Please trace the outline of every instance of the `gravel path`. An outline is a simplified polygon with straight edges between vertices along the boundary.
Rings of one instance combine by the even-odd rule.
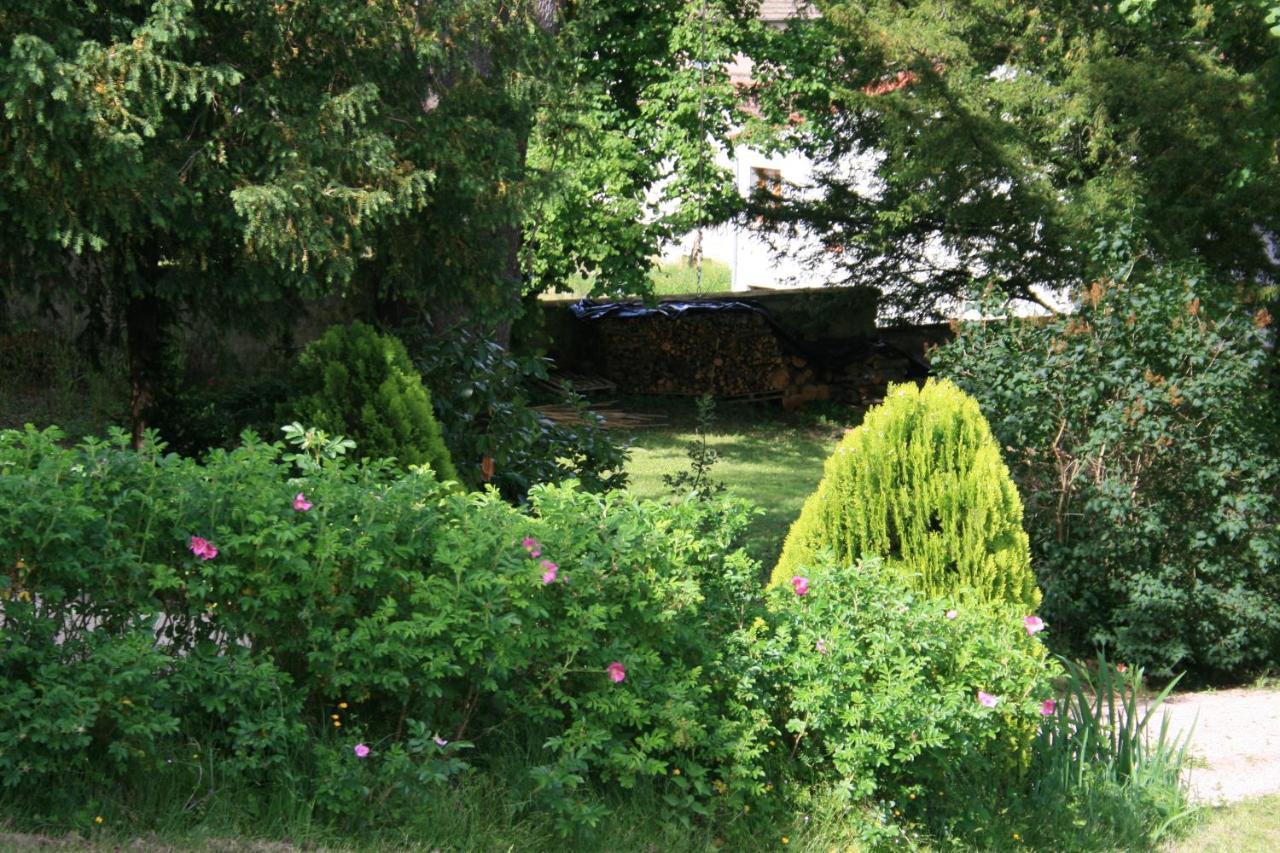
[[[1234,802],[1280,792],[1280,689],[1233,689],[1221,691],[1175,694],[1156,713],[1153,725],[1158,731],[1161,710],[1168,714],[1172,733],[1185,732],[1194,726],[1190,751],[1193,760],[1187,773],[1193,801],[1211,805]]]

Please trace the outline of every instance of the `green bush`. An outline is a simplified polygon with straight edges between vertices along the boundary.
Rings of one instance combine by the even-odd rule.
[[[901,585],[899,573],[870,561],[855,571],[815,568],[805,580],[761,595],[756,567],[735,546],[749,515],[735,502],[691,499],[664,505],[566,487],[537,487],[519,509],[492,493],[463,495],[444,488],[428,469],[405,472],[386,461],[351,465],[339,438],[290,427],[296,452],[246,436],[243,446],[196,461],[165,453],[153,442],[135,454],[124,432],[68,448],[57,431],[0,432],[0,790],[3,818],[17,829],[57,832],[96,826],[95,815],[124,837],[155,829],[265,834],[326,833],[349,845],[353,834],[455,848],[515,827],[572,848],[608,849],[617,818],[645,839],[689,837],[746,849],[767,836],[846,843],[920,840],[921,827],[983,847],[1011,802],[1030,800],[1039,755],[1027,753],[1052,667],[1017,605],[930,598]],[[1163,814],[1130,797],[1129,828],[1147,829]],[[808,816],[830,816],[822,833]]]
[[[357,321],[345,326],[334,326],[302,352],[295,373],[296,396],[287,405],[284,418],[355,439],[360,457],[372,459],[393,457],[404,466],[429,464],[442,480],[457,480],[457,475],[432,408],[431,399],[402,343],[393,336],[380,334],[370,326]]]
[[[921,389],[911,383],[891,386],[884,404],[869,411],[861,425],[849,433],[826,463],[817,491],[807,499],[789,533],[771,579],[774,585],[786,583],[801,566],[812,564],[824,549],[830,549],[840,565],[852,565],[867,557],[880,557],[914,587],[932,595],[961,594],[979,601],[1012,602],[1032,612],[1041,598],[1030,567],[1027,536],[1022,528],[1022,504],[977,402],[948,382],[929,380]]]
[[[1007,447],[1012,472],[1027,502],[1027,520],[1047,617],[1062,651],[1083,655],[1105,646],[1114,659],[1143,665],[1162,677],[1184,668],[1203,678],[1238,678],[1280,662],[1280,461],[1276,413],[1266,405],[1265,369],[1270,331],[1265,311],[1238,303],[1235,295],[1187,273],[1148,269],[1121,281],[1098,281],[1083,295],[1074,314],[1045,321],[970,324],[934,358],[936,367],[979,399],[1002,446]]]
[[[250,437],[236,451],[213,451],[203,463],[159,451],[130,452],[125,434],[65,449],[56,430],[0,433],[0,591],[5,597],[0,639],[0,780],[7,802],[25,796],[30,812],[60,815],[63,829],[93,798],[159,779],[200,799],[228,786],[244,796],[288,788],[334,825],[360,827],[365,815],[393,824],[449,780],[499,759],[513,737],[530,743],[527,802],[557,817],[566,832],[602,816],[598,790],[652,784],[679,817],[763,812],[764,742],[773,731],[748,673],[738,671],[748,635],[738,630],[758,604],[754,565],[732,546],[747,514],[730,503],[643,504],[618,493],[598,497],[569,488],[536,488],[522,510],[493,495],[447,492],[428,471],[402,473],[383,462],[352,467],[319,451],[299,457]]]
[[[601,418],[589,410],[586,399],[569,391],[549,399],[573,410],[577,420],[557,423],[536,409],[530,388],[550,384],[549,359],[517,355],[495,342],[459,329],[442,338],[417,327],[402,332],[414,360],[430,389],[445,440],[464,482],[473,489],[491,483],[509,500],[521,501],[533,486],[577,479],[588,492],[624,487],[627,450],[604,427]],[[484,460],[492,461],[492,469],[486,473]]]
[[[870,558],[850,570],[819,565],[802,568],[804,582],[772,588],[770,594],[777,621],[758,647],[762,660],[775,661],[788,747],[799,763],[793,772],[811,787],[832,786],[855,803],[873,800],[895,804],[905,821],[941,820],[969,806],[957,781],[983,778],[1007,791],[1023,788],[1044,701],[1051,696],[1050,679],[1057,671],[1041,642],[1023,625],[1027,612],[1012,604],[986,602],[972,606],[924,595],[901,585],[900,572]]]

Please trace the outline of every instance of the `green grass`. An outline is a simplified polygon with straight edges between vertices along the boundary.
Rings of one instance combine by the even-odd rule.
[[[651,270],[649,276],[655,296],[692,294],[697,292],[697,273],[694,267],[683,261],[657,263]],[[728,265],[704,258],[702,274],[702,291],[709,293],[730,291],[733,273]],[[568,283],[568,290],[579,297],[589,293],[594,283],[594,277],[574,276]]]
[[[1266,853],[1280,849],[1280,794],[1253,800],[1207,811],[1200,822],[1181,840],[1164,848],[1167,853],[1254,853]]]
[[[799,513],[804,500],[817,488],[825,460],[833,451],[844,431],[861,420],[861,410],[837,406],[786,414],[775,404],[720,403],[708,444],[721,455],[710,476],[727,484],[729,495],[748,499],[762,511],[750,528],[746,548],[766,572],[774,565],[789,527]],[[671,494],[661,477],[689,468],[687,446],[696,438],[692,400],[660,403],[636,399],[618,405],[633,411],[659,410],[668,417],[668,425],[636,432],[628,469],[631,493],[644,498],[664,498]]]

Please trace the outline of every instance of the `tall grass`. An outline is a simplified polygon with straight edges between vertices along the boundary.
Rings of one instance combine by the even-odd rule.
[[[1165,841],[1172,830],[1194,814],[1182,775],[1192,732],[1172,733],[1167,716],[1157,713],[1180,678],[1175,678],[1155,694],[1144,695],[1144,670],[1138,666],[1127,670],[1112,664],[1101,654],[1094,669],[1064,659],[1066,674],[1064,694],[1041,729],[1034,747],[1032,809],[1043,816],[1068,815],[1071,822],[1059,821],[1055,831],[1061,841],[1071,841],[1086,849],[1096,849],[1099,843],[1131,849],[1149,849]]]

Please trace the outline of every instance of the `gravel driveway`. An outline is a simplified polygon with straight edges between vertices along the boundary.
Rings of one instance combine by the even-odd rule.
[[[1152,725],[1158,729],[1161,710],[1169,715],[1171,732],[1186,732],[1194,725],[1190,754],[1194,757],[1187,772],[1193,801],[1211,805],[1234,802],[1280,792],[1280,689],[1233,689],[1227,690],[1173,695],[1158,712]]]

